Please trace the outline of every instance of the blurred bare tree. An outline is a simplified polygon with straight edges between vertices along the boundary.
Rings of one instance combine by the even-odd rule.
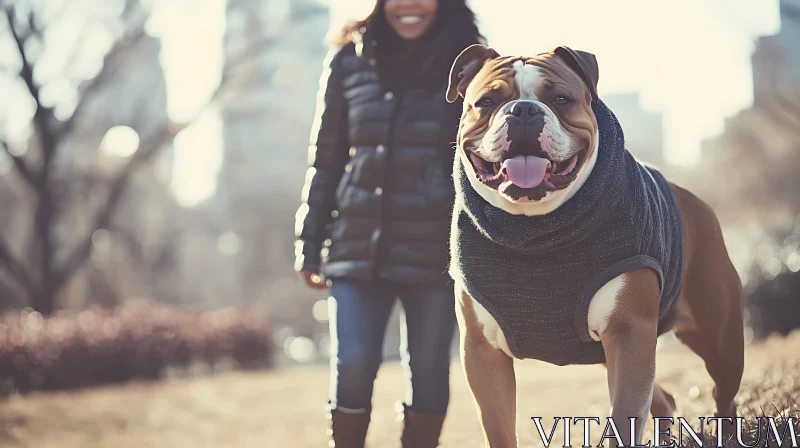
[[[194,122],[197,117],[175,123],[167,117],[161,68],[153,81],[119,86],[119,78],[132,68],[131,60],[157,67],[158,42],[145,31],[151,12],[147,5],[136,0],[124,0],[116,12],[107,5],[96,8],[109,14],[100,14],[93,8],[76,8],[66,2],[16,0],[3,8],[5,27],[0,24],[0,44],[7,40],[14,53],[16,57],[0,57],[0,74],[14,78],[35,107],[24,137],[14,136],[0,126],[0,150],[12,162],[14,177],[0,179],[0,200],[4,210],[0,225],[0,293],[13,296],[16,304],[27,304],[44,314],[53,313],[60,294],[91,257],[93,249],[106,232],[113,232],[135,252],[138,243],[135,230],[115,222],[137,173],[154,170],[154,162],[179,132]],[[139,136],[138,147],[124,162],[105,163],[96,155],[102,138],[113,125],[133,128]],[[128,122],[97,123],[96,101],[110,86],[132,99],[118,106],[133,108],[126,112]],[[255,48],[248,48],[237,58],[227,58],[220,82],[208,105],[213,106],[230,98],[235,90],[235,68],[246,61]],[[84,80],[78,72],[103,44],[95,30],[109,42],[100,69]],[[68,91],[66,103],[54,104],[52,90]],[[175,249],[168,247],[154,259],[164,262]],[[84,27],[65,37],[64,29],[76,24]],[[124,213],[134,216],[145,211],[131,210]],[[164,239],[168,243],[178,241],[173,235]],[[54,69],[53,59],[58,59],[62,66]],[[83,14],[82,21],[76,21],[75,14]],[[4,105],[7,114],[17,113]],[[150,57],[142,58],[145,49]],[[139,91],[123,91],[137,87]]]

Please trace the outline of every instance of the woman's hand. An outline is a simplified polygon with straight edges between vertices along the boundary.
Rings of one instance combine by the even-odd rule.
[[[328,285],[327,285],[325,280],[317,273],[308,270],[300,271],[300,276],[310,288],[315,289],[327,289]]]

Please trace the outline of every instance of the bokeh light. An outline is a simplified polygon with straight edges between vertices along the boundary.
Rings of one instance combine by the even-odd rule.
[[[140,141],[139,136],[135,130],[128,126],[113,126],[106,134],[101,142],[100,146],[101,150],[107,154],[119,157],[130,157],[135,153],[139,146]]]

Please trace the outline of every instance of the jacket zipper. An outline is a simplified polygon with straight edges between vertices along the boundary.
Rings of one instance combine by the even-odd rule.
[[[402,107],[405,90],[400,88],[398,92],[387,91],[392,93],[395,103],[392,110],[385,148],[384,155],[385,159],[381,206],[379,228],[380,233],[376,245],[376,251],[373,266],[372,279],[378,279],[382,262],[386,262],[385,258],[390,247],[387,246],[386,236],[391,226],[390,207],[390,197],[392,192],[391,181],[391,169],[393,149],[395,141],[396,122]],[[385,257],[381,261],[381,255]]]

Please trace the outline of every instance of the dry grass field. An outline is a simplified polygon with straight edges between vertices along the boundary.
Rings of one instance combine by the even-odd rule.
[[[73,392],[43,393],[12,397],[0,402],[0,446],[8,448],[228,448],[298,448],[327,446],[324,406],[328,381],[326,367],[311,367],[259,372],[228,373],[210,377],[171,380],[155,383],[138,383]],[[596,366],[561,368],[531,361],[518,363],[518,432],[521,446],[541,446],[530,416],[607,416],[609,406],[604,369]],[[751,416],[763,412],[771,416],[786,408],[800,404],[800,331],[787,338],[776,338],[747,348],[744,383],[738,398],[742,415]],[[678,349],[661,352],[658,357],[658,378],[663,387],[675,395],[679,415],[689,417],[712,416],[711,382],[699,358],[687,351]],[[373,422],[368,439],[370,447],[397,447],[400,424],[396,419],[395,404],[403,397],[401,368],[395,363],[386,363],[379,373],[374,400]],[[442,438],[442,446],[447,448],[482,447],[476,414],[459,365],[453,363],[451,407]]]

